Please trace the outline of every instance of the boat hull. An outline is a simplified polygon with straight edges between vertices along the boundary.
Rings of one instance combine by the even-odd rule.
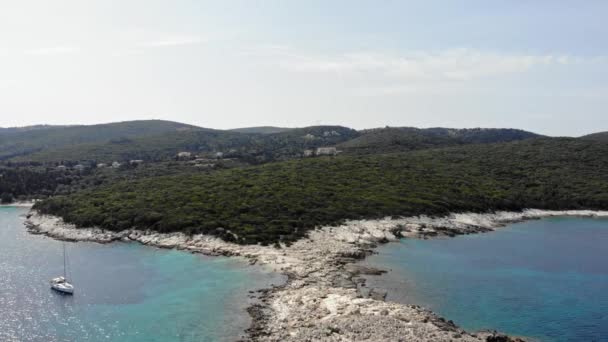
[[[72,284],[68,283],[64,277],[59,277],[52,280],[51,279],[50,285],[53,290],[66,294],[73,294],[74,290],[74,288]]]
[[[64,284],[54,284],[50,287],[54,290],[61,293],[66,294],[72,295],[74,292],[74,288],[71,286],[67,286]]]

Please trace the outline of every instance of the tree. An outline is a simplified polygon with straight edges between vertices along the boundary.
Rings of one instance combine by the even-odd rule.
[[[12,194],[8,193],[5,192],[0,195],[0,203],[4,204],[8,204],[13,202],[14,199]]]

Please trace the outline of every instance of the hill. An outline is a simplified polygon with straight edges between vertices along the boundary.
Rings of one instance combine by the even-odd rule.
[[[12,134],[10,138],[0,134],[0,160],[12,157],[11,161],[19,163],[76,163],[84,161],[102,162],[125,161],[132,159],[142,159],[148,161],[164,161],[172,159],[179,152],[184,151],[209,157],[220,151],[227,157],[239,158],[248,163],[254,164],[300,157],[306,149],[329,146],[335,146],[347,154],[380,154],[481,143],[506,142],[540,137],[534,133],[513,129],[457,129],[437,128],[421,129],[409,127],[372,129],[359,132],[342,126],[316,126],[290,129],[267,126],[227,130],[215,130],[162,121],[136,121],[124,123],[90,126],[52,127]]]
[[[165,232],[209,233],[242,243],[269,243],[280,240],[292,241],[305,235],[307,230],[323,225],[336,224],[348,219],[376,218],[393,215],[435,215],[465,211],[518,210],[526,208],[559,209],[608,209],[608,145],[579,139],[557,138],[541,138],[508,143],[481,144],[380,155],[346,156],[302,159],[204,174],[157,177],[121,182],[64,196],[58,196],[36,204],[35,208],[44,213],[58,215],[80,227],[97,226],[112,230],[132,228],[149,229]]]
[[[186,130],[129,139],[120,139],[107,142],[78,144],[61,148],[44,150],[37,153],[14,159],[15,162],[27,162],[56,163],[62,161],[74,161],[93,160],[99,162],[123,161],[133,159],[140,159],[148,161],[160,161],[172,159],[181,151],[211,156],[215,156],[215,152],[223,152],[225,157],[240,158],[251,163],[258,163],[300,157],[305,149],[334,145],[358,136],[356,131],[348,128],[337,126],[314,126],[312,127],[294,129],[279,133],[259,134],[207,129]]]
[[[106,142],[115,139],[132,138],[163,133],[172,131],[197,130],[201,128],[175,122],[156,120],[149,120],[145,121],[133,121],[85,126],[43,126],[36,129],[21,131],[14,131],[10,134],[0,134],[0,161],[18,156],[25,156],[33,153],[66,146],[98,142]]]
[[[515,129],[486,129],[482,128],[466,129],[432,128],[424,129],[409,127],[388,127],[384,128],[365,130],[361,132],[361,137],[345,142],[338,147],[348,153],[381,153],[405,151],[429,148],[433,148],[471,144],[506,142],[535,138],[540,136],[534,133],[524,131]]]
[[[49,125],[31,125],[33,126],[14,127],[10,127],[6,128],[0,127],[0,134],[12,134],[25,132],[29,131],[40,130],[55,128],[67,127],[69,126]]]
[[[260,126],[258,127],[251,127],[232,129],[228,131],[243,133],[254,134],[268,134],[285,132],[294,129],[292,128],[286,128],[270,126]]]
[[[608,142],[608,132],[600,132],[598,133],[597,133],[586,135],[580,138],[581,139],[592,140],[602,142]]]

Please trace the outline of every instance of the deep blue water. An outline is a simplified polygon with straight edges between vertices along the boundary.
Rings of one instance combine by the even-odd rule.
[[[71,274],[76,290],[74,297],[60,295],[50,290],[47,280],[62,273],[63,258],[61,242],[44,237],[27,234],[22,222],[27,209],[0,207],[0,341],[220,341],[237,339],[250,322],[245,309],[249,304],[248,290],[266,287],[271,283],[277,284],[283,281],[280,277],[234,259],[219,257],[208,257],[172,250],[157,249],[136,244],[118,243],[103,245],[91,243],[67,243]]]
[[[390,270],[385,276],[368,278],[368,286],[383,288],[389,291],[388,300],[423,305],[469,330],[494,329],[512,334],[537,338],[543,341],[608,341],[608,219],[550,218],[515,224],[492,233],[464,236],[453,238],[424,240],[404,239],[398,243],[388,244],[379,248],[379,254],[368,258],[367,264]]]

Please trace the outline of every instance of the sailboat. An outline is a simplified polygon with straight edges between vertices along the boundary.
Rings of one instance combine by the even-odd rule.
[[[63,253],[64,269],[63,276],[58,277],[54,278],[50,281],[50,285],[53,290],[60,292],[65,294],[72,295],[74,291],[74,286],[69,282],[67,278],[66,267],[66,261],[67,257],[66,252],[65,241],[63,244]]]

